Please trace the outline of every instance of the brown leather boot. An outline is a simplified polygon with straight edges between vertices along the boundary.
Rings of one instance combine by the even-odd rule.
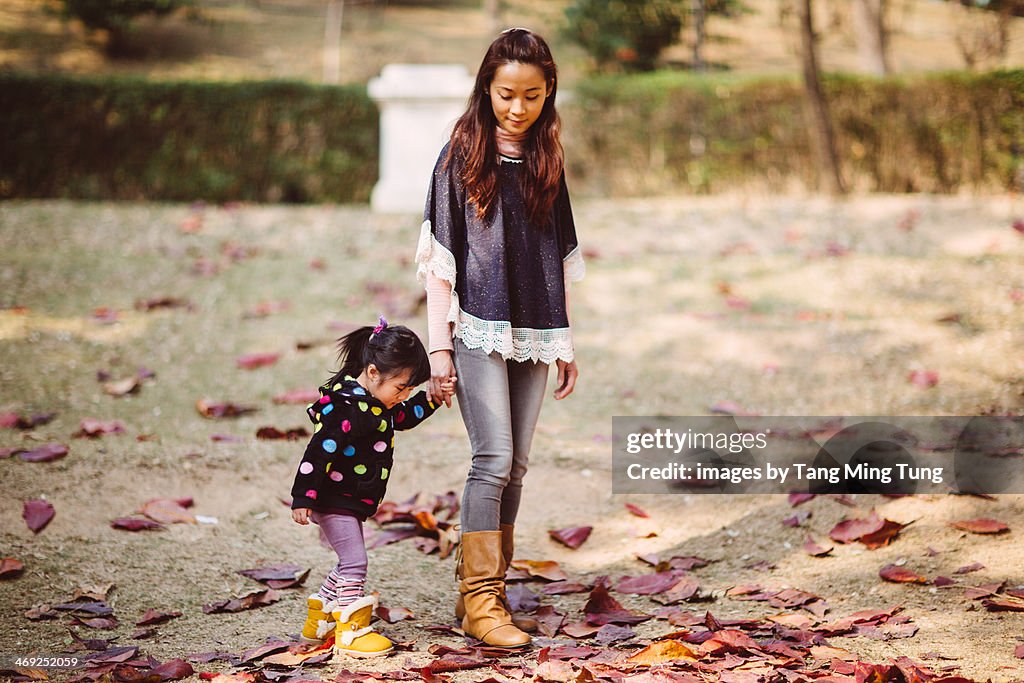
[[[503,581],[500,597],[502,604],[511,616],[513,624],[522,631],[529,633],[535,633],[538,627],[538,622],[534,618],[524,614],[517,614],[513,612],[508,602],[505,592],[505,585]],[[512,560],[514,548],[513,538],[514,530],[514,525],[501,524],[500,528],[502,535],[502,556],[504,563],[502,574],[504,576],[508,569]],[[464,617],[466,612],[463,597],[459,594],[455,606],[455,617],[461,621]],[[462,570],[461,545],[456,554],[456,576],[460,581],[463,577]]]
[[[530,644],[532,638],[513,624],[510,616],[499,598],[504,586],[504,559],[501,552],[501,531],[463,532],[461,542],[461,566],[463,576],[459,583],[459,589],[464,601],[465,615],[462,620],[462,628],[469,635],[491,646],[510,648],[522,647]]]

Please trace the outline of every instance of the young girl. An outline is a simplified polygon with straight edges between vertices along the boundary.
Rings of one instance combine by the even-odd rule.
[[[430,397],[450,402],[442,393],[444,383],[458,377],[457,398],[472,448],[472,461],[463,494],[461,551],[457,565],[460,596],[455,609],[465,631],[488,645],[518,648],[529,643],[530,620],[511,617],[505,597],[504,576],[513,554],[513,533],[531,444],[551,362],[557,363],[557,400],[572,393],[578,375],[568,317],[567,282],[582,279],[584,271],[564,176],[559,117],[555,108],[557,69],[545,40],[527,29],[507,29],[491,44],[479,68],[466,111],[458,121],[435,166],[417,250],[418,278],[426,285],[431,372]]]
[[[292,516],[298,524],[318,523],[322,536],[338,554],[338,564],[324,580],[320,590],[307,598],[308,615],[301,634],[304,640],[318,643],[334,634],[336,652],[359,657],[383,656],[392,650],[392,642],[369,627],[377,599],[363,594],[368,562],[361,529],[364,520],[375,513],[384,496],[393,461],[394,430],[412,429],[436,411],[436,404],[423,391],[410,398],[411,391],[430,377],[429,362],[425,349],[416,335],[404,326],[389,326],[382,316],[377,327],[361,327],[339,340],[341,370],[320,388],[321,398],[306,409],[315,429],[294,478]],[[451,383],[443,385],[437,395],[449,400],[454,388]]]

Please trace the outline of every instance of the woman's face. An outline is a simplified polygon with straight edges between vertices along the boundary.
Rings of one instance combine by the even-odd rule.
[[[546,99],[549,93],[543,71],[536,65],[512,62],[502,65],[497,69],[489,87],[489,94],[494,115],[499,127],[510,134],[521,134],[528,130],[540,116]]]

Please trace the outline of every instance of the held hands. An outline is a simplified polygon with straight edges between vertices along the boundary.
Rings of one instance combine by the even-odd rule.
[[[311,509],[307,508],[297,508],[291,510],[293,521],[301,525],[308,525],[310,521]]]
[[[450,409],[452,402],[451,398],[455,391],[454,387],[457,380],[450,350],[438,350],[430,353],[429,358],[431,370],[431,377],[426,388],[428,400],[438,403],[442,402]]]
[[[553,394],[556,400],[560,400],[565,398],[573,392],[579,373],[575,360],[571,362],[567,362],[558,358],[556,361],[557,369],[557,383],[558,387]]]

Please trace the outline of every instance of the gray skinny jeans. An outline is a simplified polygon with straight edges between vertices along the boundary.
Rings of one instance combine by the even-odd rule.
[[[499,530],[499,524],[514,524],[520,504],[523,478],[527,470],[529,453],[547,382],[548,364],[539,362],[504,360],[498,352],[486,353],[481,349],[469,349],[457,337],[454,341],[454,362],[457,376],[456,393],[459,407],[471,443],[472,461],[462,499],[461,520],[463,532]]]

